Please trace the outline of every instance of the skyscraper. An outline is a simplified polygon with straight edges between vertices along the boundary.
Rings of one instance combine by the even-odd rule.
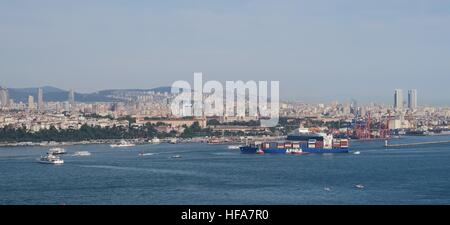
[[[69,104],[74,105],[75,101],[75,97],[74,90],[72,89],[70,89],[68,95],[68,100]]]
[[[356,117],[358,114],[358,104],[356,100],[352,99],[350,105],[350,109],[351,113],[355,115]]]
[[[412,89],[408,91],[408,108],[412,110],[416,109],[417,107],[417,91],[416,89]]]
[[[38,92],[37,94],[38,98],[37,102],[38,101],[37,103],[38,111],[41,112],[44,110],[43,92],[43,89],[42,88],[38,88]]]
[[[75,94],[73,89],[70,89],[68,95],[68,105],[69,111],[70,111],[74,110],[75,106]]]
[[[31,111],[35,109],[34,98],[31,94],[29,97],[28,95],[28,109]]]
[[[396,89],[394,95],[394,108],[397,110],[401,110],[403,107],[403,91],[400,89]]]
[[[0,107],[7,107],[9,104],[10,103],[8,90],[6,88],[0,87]]]

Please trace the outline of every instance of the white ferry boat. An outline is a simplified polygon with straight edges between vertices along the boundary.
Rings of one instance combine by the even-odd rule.
[[[120,147],[131,147],[135,146],[135,144],[128,142],[124,140],[121,140],[121,142],[117,144],[112,144],[109,146],[113,148]]]
[[[56,155],[50,154],[45,155],[47,156],[41,156],[39,160],[40,163],[49,164],[62,164],[65,162]]]

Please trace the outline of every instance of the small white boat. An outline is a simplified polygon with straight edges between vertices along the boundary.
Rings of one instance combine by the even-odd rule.
[[[242,145],[230,145],[229,144],[228,149],[233,150],[239,150],[241,146]]]
[[[92,154],[88,151],[78,151],[74,153],[73,156],[89,156]]]
[[[327,187],[325,187],[324,190],[329,192],[330,190],[331,192],[331,188]]]
[[[161,140],[156,137],[152,138],[154,139],[149,140],[149,143],[154,144],[160,144],[161,141],[159,141]]]
[[[52,154],[48,154],[45,156],[41,156],[39,160],[40,163],[49,164],[62,164],[65,162],[57,156]]]
[[[168,142],[171,144],[177,144],[177,138],[173,138]]]
[[[357,151],[352,154],[357,155],[361,154],[360,151]]]
[[[128,142],[124,140],[121,140],[120,143],[116,144],[111,144],[110,146],[111,148],[122,147],[131,147],[135,146],[135,144]]]
[[[153,153],[147,153],[141,152],[140,151],[139,156],[150,156],[155,154]]]
[[[65,149],[57,147],[55,148],[50,148],[48,152],[50,154],[56,155],[61,154],[66,154],[66,153]]]
[[[182,158],[181,155],[175,155],[170,158],[174,158],[177,159]]]
[[[361,184],[358,184],[354,186],[359,189],[364,189],[365,187],[365,186]]]

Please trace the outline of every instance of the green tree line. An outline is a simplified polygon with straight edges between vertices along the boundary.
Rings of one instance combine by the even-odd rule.
[[[59,142],[66,141],[83,141],[105,139],[123,139],[146,138],[152,138],[157,135],[157,131],[152,125],[148,124],[144,126],[136,128],[130,128],[118,127],[116,126],[103,128],[98,126],[93,127],[85,124],[78,130],[72,129],[59,130],[52,126],[48,129],[44,129],[37,132],[32,132],[28,131],[24,128],[14,128],[8,126],[0,129],[0,142],[26,142],[55,141]]]

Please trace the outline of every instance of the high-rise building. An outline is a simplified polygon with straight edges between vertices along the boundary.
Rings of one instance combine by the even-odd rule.
[[[73,89],[70,89],[68,95],[68,101],[71,105],[72,104],[75,102],[75,94]]]
[[[0,88],[0,107],[7,107],[9,105],[10,101],[9,96],[8,89],[1,87]]]
[[[30,111],[35,109],[34,98],[31,94],[29,97],[28,95],[28,108]]]
[[[358,114],[358,104],[356,100],[352,99],[350,105],[350,109],[351,113],[355,115],[356,117]]]
[[[68,100],[69,108],[72,109],[75,107],[75,94],[73,89],[70,89],[68,95]]]
[[[408,91],[408,108],[412,110],[416,109],[417,107],[417,91],[416,89],[412,89]]]
[[[403,90],[399,89],[396,89],[394,95],[394,108],[398,110],[401,110],[403,107]]]
[[[44,110],[44,105],[43,94],[43,90],[42,88],[38,88],[38,90],[37,97],[38,95],[37,106],[39,112],[40,110],[40,112]]]

